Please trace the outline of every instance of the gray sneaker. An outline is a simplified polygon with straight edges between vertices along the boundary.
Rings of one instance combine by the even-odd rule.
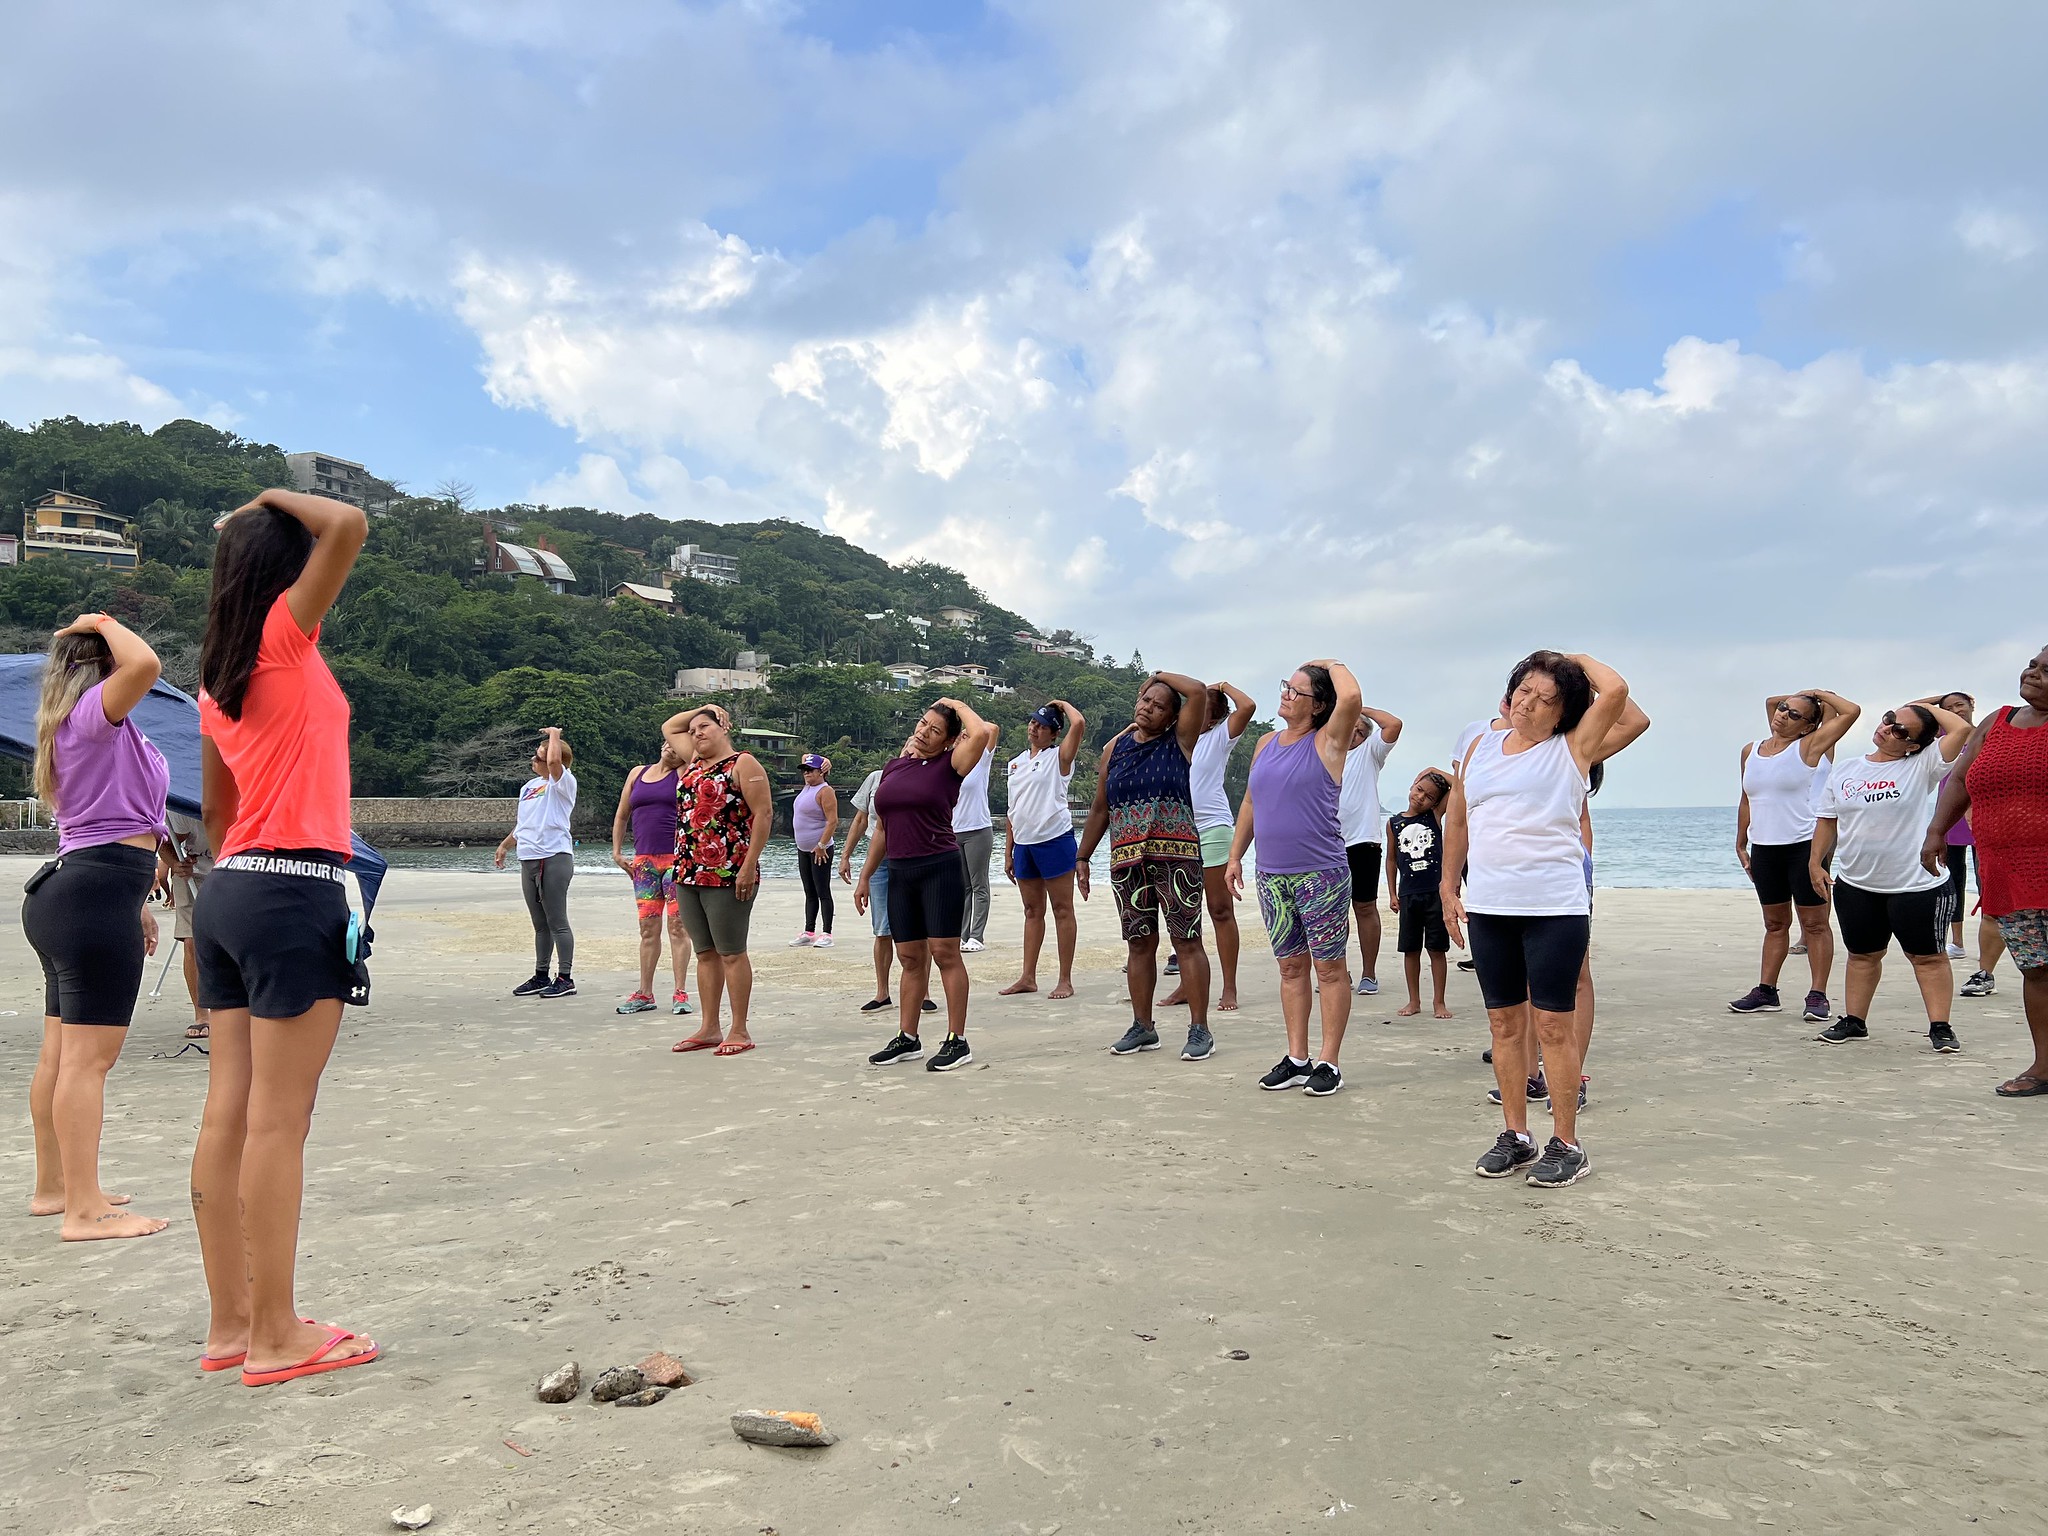
[[[1357,981],[1354,989],[1355,995],[1366,996],[1378,995],[1379,985],[1375,978],[1362,976]]]
[[[1190,1027],[1180,1059],[1187,1061],[1197,1061],[1207,1059],[1214,1051],[1214,1040],[1207,1026],[1198,1024]]]
[[[1161,1048],[1160,1040],[1155,1026],[1148,1022],[1134,1021],[1124,1034],[1111,1048],[1113,1054],[1124,1055],[1145,1051],[1155,1051]]]
[[[1547,1143],[1541,1157],[1527,1175],[1526,1183],[1537,1187],[1554,1188],[1567,1186],[1589,1175],[1592,1170],[1589,1159],[1582,1148],[1570,1146],[1554,1135]]]

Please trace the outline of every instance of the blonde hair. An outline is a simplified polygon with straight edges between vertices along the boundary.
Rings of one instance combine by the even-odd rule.
[[[110,675],[113,659],[104,639],[96,634],[59,635],[53,641],[43,672],[36,718],[36,748],[33,772],[34,790],[53,815],[59,815],[57,774],[54,754],[55,734],[75,709],[87,691]]]

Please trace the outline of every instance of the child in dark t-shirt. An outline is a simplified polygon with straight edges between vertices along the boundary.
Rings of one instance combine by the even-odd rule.
[[[1397,949],[1402,956],[1409,997],[1396,1016],[1407,1017],[1419,1014],[1421,951],[1429,950],[1434,992],[1434,1018],[1453,1018],[1446,1002],[1448,936],[1441,901],[1443,841],[1440,813],[1451,785],[1447,774],[1433,768],[1424,770],[1411,784],[1406,811],[1388,819],[1386,840],[1387,878],[1391,904],[1399,919]]]

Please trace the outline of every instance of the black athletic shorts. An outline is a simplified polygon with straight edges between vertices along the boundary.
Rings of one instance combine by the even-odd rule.
[[[1960,909],[1949,883],[1906,893],[1873,893],[1839,880],[1834,885],[1835,914],[1845,949],[1852,955],[1883,954],[1895,937],[1902,951],[1910,957],[1946,955],[1947,929]]]
[[[71,850],[56,861],[57,866],[23,899],[22,920],[25,934],[41,962],[45,979],[45,1015],[65,1023],[125,1027],[130,1025],[146,963],[139,914],[154,884],[156,860],[152,850],[115,843]]]
[[[1524,916],[1469,913],[1467,921],[1471,951],[1485,1006],[1492,1010],[1530,1003],[1539,1011],[1570,1014],[1575,1009],[1578,978],[1590,947],[1590,917],[1582,914]]]
[[[967,890],[965,865],[957,850],[913,858],[888,858],[887,900],[890,935],[898,944],[938,939],[959,939],[963,929]]]
[[[1803,907],[1825,906],[1828,900],[1813,887],[1810,875],[1811,839],[1795,843],[1779,845],[1752,844],[1750,848],[1750,874],[1761,905],[1772,906],[1790,902]]]
[[[1425,894],[1401,896],[1398,923],[1397,953],[1413,955],[1426,949],[1432,952],[1445,952],[1451,947],[1444,917],[1440,892],[1430,891]]]
[[[349,915],[342,860],[326,850],[247,850],[217,862],[195,906],[193,947],[198,970],[200,1007],[210,1009],[247,1009],[254,1017],[292,1019],[326,999],[349,1000],[357,977],[345,951]],[[283,873],[237,866],[246,860],[298,867],[304,873]],[[313,871],[332,870],[331,877]]]
[[[1376,903],[1379,897],[1381,873],[1384,861],[1384,848],[1381,842],[1366,842],[1347,845],[1346,851],[1351,887],[1351,899],[1354,905]]]

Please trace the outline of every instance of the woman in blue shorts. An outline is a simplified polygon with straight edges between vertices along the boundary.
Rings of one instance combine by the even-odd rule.
[[[1077,930],[1073,901],[1077,845],[1068,795],[1086,724],[1082,711],[1063,700],[1052,700],[1035,712],[1028,723],[1028,747],[1008,762],[1005,874],[1018,887],[1025,911],[1021,976],[999,994],[1007,996],[1037,991],[1037,966],[1045,935],[1047,907],[1051,908],[1059,961],[1059,978],[1050,995],[1054,1001],[1073,997],[1072,972]]]

